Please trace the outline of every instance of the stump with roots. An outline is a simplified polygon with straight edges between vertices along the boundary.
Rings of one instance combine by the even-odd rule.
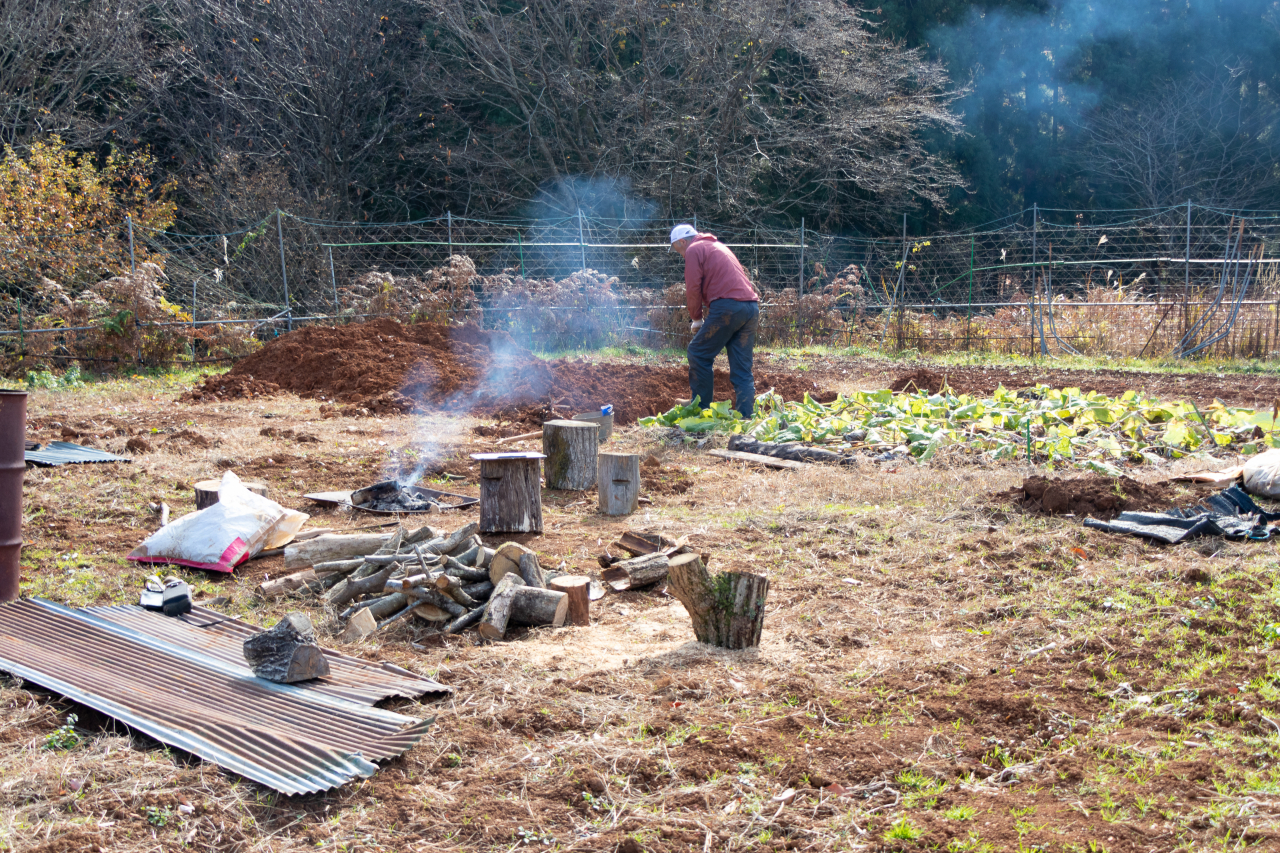
[[[763,576],[738,572],[726,572],[710,576],[698,554],[680,554],[670,560],[667,590],[681,601],[691,618],[696,638],[701,642],[728,649],[739,650],[758,646],[761,638],[769,580]]]

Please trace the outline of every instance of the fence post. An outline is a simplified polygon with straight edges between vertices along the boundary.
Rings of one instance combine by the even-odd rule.
[[[523,255],[522,234],[518,229],[517,232],[517,239],[519,259],[520,269],[520,276],[523,278],[525,274],[525,268]]]
[[[970,245],[969,276],[969,287],[965,342],[965,349],[969,350],[970,342],[974,281],[974,238],[971,236]]]
[[[131,272],[136,271],[136,265],[134,241],[134,233],[131,215],[126,214],[126,221],[128,230],[129,246],[131,266]]]
[[[1033,247],[1032,270],[1033,279],[1032,296],[1032,309],[1031,313],[1033,345],[1038,337],[1040,354],[1048,355],[1044,332],[1043,307],[1039,305],[1038,300],[1039,274],[1037,237],[1038,239],[1038,203],[1033,203]]]
[[[283,242],[282,217],[282,212],[278,207],[277,214],[278,238],[281,262],[283,287],[286,306],[287,327],[289,331],[292,331],[292,311],[285,258],[285,252]]]
[[[899,275],[885,315],[882,333],[882,348],[887,345],[887,332],[890,319],[894,311],[894,307],[898,300],[904,278],[909,245],[907,237],[907,213],[903,214],[903,224],[902,243],[903,247],[902,258],[899,268]]]
[[[336,283],[336,275],[333,258],[332,246],[328,246],[328,259],[331,276],[331,284],[333,292],[335,314],[340,312],[340,305]]]
[[[451,211],[446,211],[447,226],[448,254],[450,258],[453,254],[452,223]]]
[[[799,295],[803,298],[805,286],[805,220],[802,216],[800,228],[800,252],[799,275]]]
[[[586,263],[584,233],[583,222],[583,214],[579,207],[577,211],[579,238],[580,254],[581,266],[581,270],[585,271],[587,267]]]

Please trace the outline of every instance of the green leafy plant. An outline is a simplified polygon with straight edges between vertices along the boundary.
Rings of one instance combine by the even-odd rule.
[[[976,810],[973,806],[958,805],[949,808],[944,812],[944,816],[951,820],[963,821],[972,820],[976,814]]]
[[[62,390],[81,387],[85,384],[79,366],[73,364],[60,376],[48,371],[31,371],[26,374],[25,383],[28,389]]]
[[[173,812],[167,807],[147,806],[145,810],[145,816],[148,823],[157,827],[163,827],[167,825],[173,816]]]
[[[83,737],[75,730],[75,726],[78,721],[78,715],[72,714],[67,717],[66,723],[56,729],[44,738],[43,748],[51,750],[62,751],[70,750],[80,745],[83,741]]]
[[[923,833],[923,830],[913,825],[907,817],[903,816],[894,822],[885,833],[883,837],[887,840],[913,840],[920,837]]]

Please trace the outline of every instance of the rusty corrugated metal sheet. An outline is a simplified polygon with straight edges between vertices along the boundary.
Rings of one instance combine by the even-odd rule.
[[[136,606],[87,608],[88,613],[147,635],[191,649],[197,649],[241,671],[246,676],[252,675],[242,652],[243,641],[262,629],[209,609],[197,606],[184,619],[171,617]],[[308,689],[367,705],[394,697],[416,699],[421,697],[440,698],[452,692],[451,688],[388,663],[376,664],[326,649],[324,653],[330,665],[330,675],[308,684]]]
[[[376,762],[400,755],[422,738],[430,721],[397,714],[296,685],[278,684],[253,677],[200,650],[188,649],[85,612],[35,598],[0,604],[0,669],[109,715],[135,729],[289,795],[327,790],[376,771]]]

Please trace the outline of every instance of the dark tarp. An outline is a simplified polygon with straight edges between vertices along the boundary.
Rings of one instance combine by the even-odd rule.
[[[1220,536],[1230,540],[1268,540],[1276,534],[1269,524],[1280,519],[1280,513],[1268,513],[1260,507],[1237,485],[1210,497],[1203,504],[1187,509],[1176,509],[1161,513],[1132,511],[1124,512],[1116,519],[1106,522],[1090,518],[1084,521],[1085,526],[1104,531],[1146,537],[1169,544],[1175,544],[1203,535]]]

